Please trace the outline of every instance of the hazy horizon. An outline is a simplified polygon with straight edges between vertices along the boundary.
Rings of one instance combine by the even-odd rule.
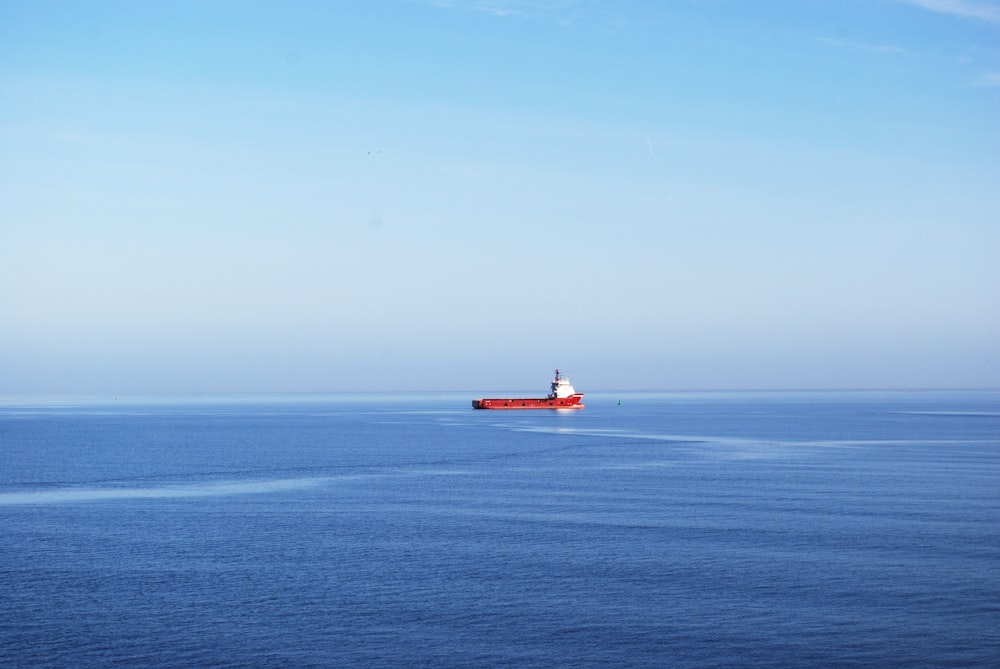
[[[383,0],[361,3],[72,2],[0,0],[0,394],[104,394],[546,389],[557,366],[582,390],[990,389],[1000,384],[1000,1],[984,0],[565,2],[482,0]]]

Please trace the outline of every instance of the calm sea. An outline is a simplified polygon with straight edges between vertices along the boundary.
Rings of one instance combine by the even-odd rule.
[[[1000,665],[1000,392],[847,392],[837,393],[587,393],[585,411],[564,413],[473,411],[465,394],[0,399],[0,667],[397,667],[404,666],[631,667],[810,666],[875,667],[995,667]]]

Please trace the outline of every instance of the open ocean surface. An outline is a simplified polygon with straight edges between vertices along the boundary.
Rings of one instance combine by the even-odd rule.
[[[472,394],[217,396],[150,398],[0,398],[0,663],[1,667],[398,667],[402,666],[633,667],[1000,667],[1000,392],[764,392],[760,393],[587,393],[583,412],[473,411]]]

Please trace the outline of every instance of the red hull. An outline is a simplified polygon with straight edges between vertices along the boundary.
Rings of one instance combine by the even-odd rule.
[[[562,398],[488,398],[472,400],[472,406],[476,409],[507,410],[548,409],[581,409],[585,407],[581,402],[583,394],[578,393]]]

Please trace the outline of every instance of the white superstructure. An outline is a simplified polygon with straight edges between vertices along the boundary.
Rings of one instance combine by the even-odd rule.
[[[551,385],[551,392],[548,398],[566,398],[577,393],[568,379],[569,378],[561,377],[558,368],[555,372],[555,377]]]

